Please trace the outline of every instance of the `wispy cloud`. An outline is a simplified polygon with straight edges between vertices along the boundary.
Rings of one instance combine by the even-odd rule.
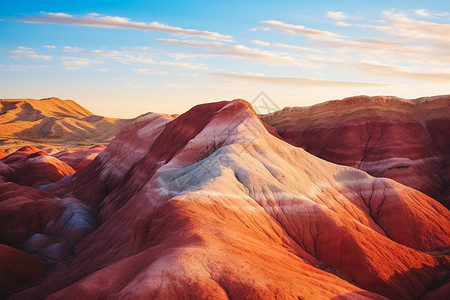
[[[153,59],[148,57],[131,54],[127,51],[121,51],[113,50],[107,51],[98,49],[92,50],[86,50],[82,48],[76,47],[67,46],[61,51],[64,53],[68,53],[84,55],[93,55],[97,57],[101,57],[103,59],[112,59],[119,62],[123,63],[127,63],[131,62],[148,65],[156,65],[172,67],[180,68],[185,69],[205,69],[205,67],[200,65],[195,65],[188,63],[177,62],[163,61],[156,61]]]
[[[343,27],[347,27],[351,26],[351,25],[345,22],[341,21],[340,22],[336,22],[335,25],[338,26]]]
[[[403,67],[394,65],[385,64],[377,62],[368,61],[364,61],[360,63],[349,67],[354,68],[359,71],[372,74],[384,76],[398,76],[410,79],[432,82],[450,82],[450,72],[444,73],[434,73],[420,72],[416,72],[408,68]]]
[[[179,68],[188,69],[206,69],[205,67],[186,63],[173,62],[165,61],[154,61],[153,59],[149,58],[141,57],[128,54],[124,54],[123,56],[127,61],[131,62],[135,62],[140,64],[153,65],[166,66]]]
[[[347,19],[348,18],[343,12],[339,11],[328,11],[327,14],[328,17],[332,19],[339,20]]]
[[[155,39],[156,42],[160,43],[176,45],[182,45],[194,47],[205,48],[221,48],[225,45],[224,44],[219,42],[213,42],[197,41],[187,40],[167,39]]]
[[[102,16],[98,14],[89,14],[85,16],[75,17],[66,13],[49,13],[39,16],[33,16],[21,18],[14,18],[12,20],[30,23],[44,23],[61,24],[83,26],[101,27],[110,28],[122,28],[155,31],[159,31],[189,36],[193,36],[210,39],[219,40],[230,40],[232,36],[209,31],[203,31],[192,29],[185,29],[180,27],[176,27],[160,23],[155,21],[150,23],[138,22],[132,21],[127,18],[116,16]]]
[[[165,71],[153,71],[149,69],[141,68],[142,69],[138,69],[137,68],[136,73],[141,74],[158,75],[168,75],[169,73]]]
[[[55,49],[57,47],[53,45],[46,45],[42,47],[47,48]]]
[[[211,73],[210,75],[227,79],[239,82],[253,82],[266,84],[287,85],[299,87],[382,87],[389,86],[392,84],[380,83],[363,82],[341,81],[326,80],[313,78],[289,77],[270,77],[262,74],[242,73]]]
[[[450,13],[446,12],[433,12],[428,9],[417,9],[413,10],[414,14],[423,17],[439,17],[450,16]]]
[[[29,57],[35,59],[39,59],[48,60],[52,59],[52,56],[46,55],[37,54],[35,50],[31,48],[24,47],[20,46],[17,50],[10,51],[9,53],[17,56],[24,56]]]
[[[47,65],[14,65],[4,66],[0,65],[0,70],[17,71],[28,71],[36,69],[44,68],[48,68],[51,66]]]
[[[393,34],[402,39],[410,41],[424,41],[439,47],[450,47],[450,24],[444,24],[412,19],[404,14],[391,11],[385,11],[384,15],[388,24],[383,26],[374,26],[373,28],[386,33]]]
[[[231,57],[247,59],[256,60],[271,64],[276,64],[280,65],[285,64],[297,64],[300,62],[292,57],[268,51],[263,51],[259,49],[255,48],[250,48],[246,46],[242,45],[228,45],[221,43],[202,42],[196,41],[190,41],[170,39],[157,39],[156,41],[160,43],[176,45],[181,45],[194,47],[199,48],[206,48],[211,50],[205,54],[210,55]]]
[[[253,40],[250,42],[256,45],[267,47],[270,47],[282,49],[291,50],[303,52],[320,52],[320,50],[315,49],[307,47],[303,47],[285,44],[277,43],[272,43],[264,41],[257,40]]]
[[[274,20],[261,21],[270,28],[287,34],[294,35],[304,35],[311,39],[321,39],[328,40],[332,39],[333,40],[345,38],[345,36],[340,35],[327,31],[320,30],[306,27],[301,25],[288,24],[280,21]]]
[[[69,70],[78,70],[80,69],[88,66],[91,65],[91,61],[90,60],[85,58],[66,57],[61,61],[61,65],[62,65],[64,69]]]

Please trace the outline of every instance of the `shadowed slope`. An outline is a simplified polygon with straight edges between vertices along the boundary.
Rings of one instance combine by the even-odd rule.
[[[25,287],[39,280],[44,274],[46,270],[46,265],[33,256],[11,247],[0,244],[0,298],[12,292],[16,289]]]
[[[49,299],[99,297],[147,299],[183,298],[186,294],[194,298],[275,299],[383,298],[373,292],[395,299],[413,299],[425,294],[449,267],[449,258],[438,254],[431,255],[420,251],[447,249],[450,244],[450,212],[431,198],[417,191],[385,178],[374,178],[361,171],[323,161],[304,151],[281,141],[270,134],[247,102],[237,100],[197,106],[175,119],[153,114],[127,128],[89,165],[64,183],[51,187],[51,191],[65,197],[72,196],[98,206],[102,225],[75,246],[75,257],[66,270],[62,270],[38,286],[16,294],[15,299],[51,295]]]

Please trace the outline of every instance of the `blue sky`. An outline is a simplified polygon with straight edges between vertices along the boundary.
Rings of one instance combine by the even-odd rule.
[[[373,95],[392,95],[409,98],[450,93],[450,4],[445,1],[170,1],[12,1],[2,4],[0,10],[0,98],[41,98],[53,96],[76,101],[97,114],[115,117],[133,117],[149,111],[180,113],[199,103],[242,98],[251,101],[263,90],[278,107],[310,105],[327,100],[362,94]]]

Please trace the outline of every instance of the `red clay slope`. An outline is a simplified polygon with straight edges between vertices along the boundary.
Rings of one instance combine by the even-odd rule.
[[[43,231],[46,226],[60,215],[62,209],[56,200],[48,193],[12,183],[0,183],[0,243],[16,246],[20,246],[28,237],[36,233]]]
[[[304,108],[287,108],[271,114],[260,116],[262,120],[275,127],[284,140],[293,145],[301,147],[314,155],[335,163],[356,167],[378,177],[387,177],[423,192],[450,207],[450,105],[450,95],[409,100],[393,97],[375,97],[361,96],[327,102]]]
[[[72,167],[76,172],[82,169],[92,162],[96,156],[107,147],[103,145],[95,145],[85,150],[71,149],[62,151],[52,154],[52,156],[67,164]]]
[[[40,150],[33,146],[28,146],[20,149],[0,160],[0,174],[5,181],[11,181],[21,185],[36,186],[52,183],[57,181],[68,175],[75,173],[75,170],[70,166],[54,157],[50,156],[45,152]]]
[[[33,256],[11,247],[0,244],[0,297],[2,297],[9,293],[13,292],[15,289],[24,287],[37,281],[43,276],[46,270],[46,265]]]
[[[448,257],[438,253],[450,247],[450,213],[446,208],[425,194],[385,178],[375,178],[357,169],[333,164],[317,158],[303,150],[281,141],[270,134],[247,102],[237,100],[197,106],[174,120],[153,114],[128,127],[89,165],[64,183],[51,187],[51,191],[62,197],[72,196],[99,206],[100,227],[76,245],[74,259],[67,268],[55,273],[39,285],[14,295],[12,299],[47,297],[54,299],[69,298],[162,299],[203,298],[226,299],[381,299],[382,295],[392,299],[414,299],[426,294],[431,287],[436,285],[450,266]]]

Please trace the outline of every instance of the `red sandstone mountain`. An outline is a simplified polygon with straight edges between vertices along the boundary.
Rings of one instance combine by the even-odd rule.
[[[445,254],[450,246],[450,212],[442,205],[424,193],[387,178],[375,178],[360,170],[327,162],[281,140],[272,128],[262,123],[250,105],[243,100],[198,105],[177,118],[155,114],[147,115],[125,129],[87,166],[66,180],[49,186],[43,191],[17,188],[13,183],[0,183],[5,200],[0,203],[0,213],[5,212],[18,220],[28,218],[22,213],[20,201],[28,203],[27,214],[41,214],[38,225],[24,231],[11,224],[1,224],[9,233],[1,243],[15,244],[51,264],[60,265],[35,286],[13,294],[10,299],[59,298],[172,299],[184,298],[243,299],[379,299],[414,299],[445,283],[445,275],[450,267],[450,258]],[[60,214],[52,214],[53,209],[41,209],[36,200],[58,209]],[[446,291],[444,286],[432,293],[439,295]],[[13,239],[21,233],[21,239]]]
[[[450,208],[450,95],[409,100],[393,97],[373,97],[361,96],[327,102],[304,108],[297,107],[284,109],[274,113],[260,116],[263,121],[275,127],[283,139],[293,145],[301,147],[312,154],[332,162],[361,169],[374,176],[390,178],[423,192]]]
[[[108,142],[112,138],[123,128],[134,121],[134,119],[115,119],[94,115],[90,112],[73,101],[69,100],[63,100],[56,98],[47,98],[42,100],[28,99],[0,99],[0,147],[16,149],[26,145],[45,145],[71,147],[77,147],[87,145],[91,145]]]

